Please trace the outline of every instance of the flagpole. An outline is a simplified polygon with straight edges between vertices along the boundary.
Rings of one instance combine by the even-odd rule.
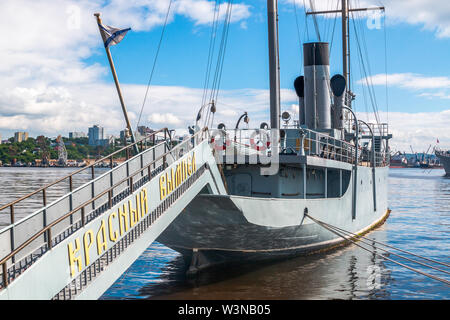
[[[131,137],[132,142],[134,145],[134,149],[137,155],[139,152],[138,147],[136,143],[136,141],[129,118],[127,112],[127,111],[122,94],[118,79],[115,68],[109,48],[105,46],[105,50],[107,55],[111,70],[115,83],[118,94],[122,109],[126,122],[129,133]],[[102,22],[100,18],[100,13],[95,13],[94,15],[97,19],[98,24],[100,33],[102,36],[102,33],[100,27]]]

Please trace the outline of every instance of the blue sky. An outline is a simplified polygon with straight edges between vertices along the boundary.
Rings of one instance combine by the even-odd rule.
[[[6,46],[0,49],[0,57],[8,63],[0,68],[0,132],[3,140],[18,130],[29,131],[32,136],[40,134],[54,136],[72,131],[87,131],[87,127],[97,123],[104,126],[107,132],[116,135],[124,126],[112,78],[93,14],[101,11],[104,24],[133,28],[121,43],[111,49],[132,122],[136,124],[161,33],[169,0],[140,0],[132,3],[116,0],[63,0],[57,1],[5,0],[0,5],[0,26],[11,33]],[[370,79],[374,85],[378,107],[382,120],[389,120],[394,137],[393,146],[403,151],[412,144],[425,149],[439,138],[442,146],[450,147],[450,59],[450,5],[445,1],[392,1],[351,0],[352,6],[381,5],[386,6],[386,15],[380,15],[381,28],[369,29],[369,17],[357,19],[360,41],[364,33],[370,66]],[[211,28],[213,0],[174,0],[141,124],[156,127],[168,126],[176,128],[180,135],[195,118],[203,88]],[[235,1],[229,34],[220,91],[217,118],[233,123],[243,111],[248,111],[255,127],[268,118],[268,70],[266,0]],[[296,0],[297,20],[294,9],[294,0],[279,0],[280,64],[281,68],[282,108],[293,112],[296,99],[292,83],[301,74],[302,64],[298,33],[302,42],[316,40],[312,18],[305,20],[303,0]],[[366,121],[373,119],[369,97],[362,90],[361,83],[366,76],[360,72],[356,42],[352,24],[350,24],[353,88],[357,96],[356,109]],[[333,41],[330,74],[341,73],[340,33],[341,29],[340,19],[336,21],[333,40],[331,36],[334,18],[317,18],[323,41]],[[316,9],[329,9],[336,6],[335,0],[316,1]],[[387,42],[387,62],[388,100],[386,95],[385,35]]]
[[[210,33],[210,26],[194,26],[188,18],[181,16],[176,16],[173,22],[168,24],[152,84],[166,86],[185,86],[193,88],[203,88]],[[265,15],[266,7],[264,1],[257,1],[251,4],[251,15],[245,22],[245,27],[235,23],[231,27],[221,88],[225,90],[248,88],[268,89],[267,50],[267,27]],[[387,53],[387,74],[406,73],[420,74],[425,77],[446,76],[446,70],[450,70],[450,60],[448,56],[450,45],[448,38],[441,39],[436,37],[433,31],[405,23],[398,23],[386,25]],[[158,27],[146,32],[129,32],[124,43],[111,48],[121,82],[146,85],[149,76],[162,28]],[[302,71],[302,61],[293,6],[288,4],[280,8],[280,42],[281,88],[292,88],[293,81]],[[430,98],[404,88],[390,86],[388,90],[390,111],[412,112],[431,111],[442,111],[448,109],[450,102],[430,103]],[[372,74],[384,74],[386,66],[384,36],[383,24],[381,29],[364,29]],[[341,73],[341,41],[340,19],[336,23],[331,60],[331,74]],[[297,7],[298,19],[302,41],[317,41],[311,18],[307,19],[308,23],[309,37],[306,33],[303,8]],[[363,78],[359,69],[358,55],[352,23],[351,27],[352,77],[354,82]],[[381,110],[386,110],[385,84],[375,86]],[[97,55],[91,57],[87,61],[101,64],[108,69],[107,61],[103,51],[99,50]],[[323,28],[331,24],[331,19],[318,18],[318,23]],[[363,99],[360,84],[353,87],[359,98]],[[111,74],[105,74],[102,79],[107,82],[112,80]],[[357,101],[357,106],[365,110],[362,101]],[[325,37],[324,41],[332,41],[331,37]]]

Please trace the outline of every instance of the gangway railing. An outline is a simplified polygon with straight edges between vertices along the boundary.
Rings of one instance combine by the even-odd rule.
[[[172,195],[167,198],[144,219],[140,221],[136,227],[132,231],[128,233],[113,246],[84,270],[53,297],[53,300],[64,300],[73,299],[98,276],[105,271],[108,266],[112,263],[150,227],[160,216],[164,214],[171,205],[183,195],[198,178],[204,174],[206,169],[208,169],[208,164],[205,163],[175,191]]]
[[[16,212],[15,208],[24,204],[35,195],[41,198],[37,200],[33,199],[36,202],[40,202],[44,208],[48,203],[49,194],[48,193],[51,188],[69,188],[69,192],[74,191],[74,183],[77,176],[86,175],[86,174],[90,175],[90,180],[95,179],[95,168],[106,161],[110,163],[109,167],[112,169],[114,166],[114,158],[124,153],[127,161],[133,154],[135,145],[137,145],[139,150],[141,152],[150,147],[150,144],[156,144],[158,141],[158,135],[163,134],[162,141],[167,141],[170,136],[170,132],[167,128],[163,128],[152,133],[135,143],[127,145],[120,149],[104,157],[97,160],[93,163],[84,167],[83,167],[40,188],[4,205],[0,206],[0,215],[8,214],[4,210],[9,210],[9,224],[14,224],[16,221]]]
[[[195,147],[208,135],[207,129],[202,130],[171,148],[168,142],[167,129],[162,129],[135,143],[140,145],[141,152],[120,165],[95,178],[53,202],[39,209],[32,214],[17,222],[14,222],[0,231],[0,263],[1,267],[0,290],[6,287],[26,270],[49,250],[107,210],[111,209],[114,205],[131,195],[133,191],[150,181],[154,177]],[[199,170],[162,202],[158,210],[151,214],[146,223],[141,226],[149,225],[162,213],[167,209],[167,204],[177,199],[196,176],[203,172],[205,163]],[[95,163],[90,166],[77,171],[26,196],[12,202],[2,208],[11,207],[33,195],[43,191],[43,198],[48,187],[69,179],[80,172],[94,167]],[[151,148],[144,147],[145,140],[160,133],[165,133],[165,139]],[[132,148],[134,143],[95,162],[98,163],[108,158],[112,163],[113,156]]]

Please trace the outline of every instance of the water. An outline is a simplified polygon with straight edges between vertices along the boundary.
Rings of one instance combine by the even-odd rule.
[[[80,168],[46,168],[14,167],[0,167],[0,207],[16,199],[26,195],[67,175],[79,169]],[[34,209],[41,208],[43,203],[43,197],[41,192],[40,192],[14,206],[15,220],[17,221],[29,214]],[[69,179],[64,180],[46,190],[47,205],[48,204],[69,192]],[[73,189],[75,189],[91,179],[91,172],[89,168],[73,176]],[[9,208],[0,212],[0,226],[10,224]],[[95,168],[94,173],[95,177],[109,169],[103,168]]]
[[[261,263],[214,269],[203,273],[198,277],[190,279],[185,276],[186,269],[182,257],[176,252],[158,243],[153,243],[142,255],[105,293],[100,299],[450,299],[450,288],[442,283],[420,275],[352,245],[333,250],[327,253],[291,259],[280,262]],[[389,185],[389,206],[392,212],[387,222],[366,236],[438,261],[450,263],[449,249],[450,245],[450,179],[443,177],[444,170],[402,169],[391,169]],[[26,193],[45,183],[68,173],[72,169],[12,168],[0,168],[0,205],[11,199],[12,191]],[[391,255],[389,257],[434,275],[449,279],[438,272],[418,265],[414,265]]]

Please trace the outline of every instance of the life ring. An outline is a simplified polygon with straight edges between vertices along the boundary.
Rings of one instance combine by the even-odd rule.
[[[223,151],[227,149],[226,148],[230,146],[230,140],[228,139],[226,139],[224,143],[221,145],[216,144],[215,142],[215,138],[213,137],[212,136],[210,143],[214,145],[214,149],[219,151]]]
[[[257,144],[261,142],[261,140],[260,140],[257,142],[256,143],[254,137],[252,137],[250,138],[250,142],[251,148],[252,148],[258,151],[263,151],[267,150],[270,146],[270,141],[267,141],[264,145],[264,142],[261,146]]]

